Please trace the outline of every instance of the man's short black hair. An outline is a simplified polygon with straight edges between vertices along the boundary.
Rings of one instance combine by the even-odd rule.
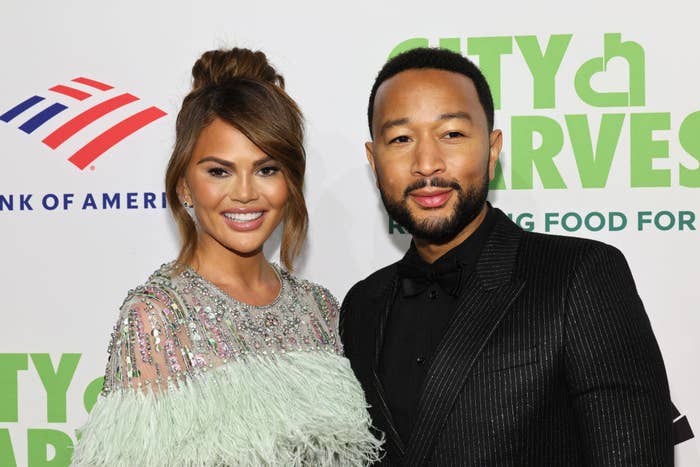
[[[382,83],[388,79],[403,71],[414,69],[438,69],[462,74],[473,82],[480,102],[486,115],[489,132],[493,130],[494,122],[494,111],[493,100],[489,86],[484,76],[475,64],[465,57],[457,53],[444,49],[423,47],[409,50],[398,55],[387,61],[377,75],[370,94],[368,109],[368,121],[370,134],[373,138],[372,130],[374,103],[377,90]]]

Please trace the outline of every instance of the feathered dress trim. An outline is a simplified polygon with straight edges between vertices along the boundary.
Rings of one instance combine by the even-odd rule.
[[[370,423],[362,390],[354,376],[347,359],[329,352],[319,351],[295,351],[282,354],[252,355],[193,376],[169,381],[167,390],[119,389],[102,396],[94,407],[88,423],[82,427],[80,440],[73,457],[73,466],[155,466],[352,466],[366,465],[378,460],[381,441],[374,438],[369,431]]]

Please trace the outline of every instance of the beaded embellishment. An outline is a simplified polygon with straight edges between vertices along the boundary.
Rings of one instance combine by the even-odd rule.
[[[256,306],[241,302],[232,297],[188,267],[175,274],[174,263],[168,263],[152,274],[147,283],[129,292],[121,308],[120,317],[112,333],[103,391],[104,395],[118,388],[138,387],[149,385],[164,388],[187,378],[238,359],[256,355],[271,355],[293,351],[323,351],[342,354],[342,346],[335,330],[338,317],[338,303],[325,288],[294,277],[277,265],[273,265],[282,285],[279,294],[271,304]]]

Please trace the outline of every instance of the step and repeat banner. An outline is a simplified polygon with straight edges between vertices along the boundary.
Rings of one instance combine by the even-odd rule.
[[[615,245],[626,254],[664,356],[675,407],[676,466],[700,466],[700,446],[692,431],[700,432],[700,272],[700,58],[696,22],[700,8],[695,2],[673,0],[647,7],[642,3],[593,1],[585,2],[396,2],[145,2],[5,1],[0,7],[1,72],[0,77],[0,292],[0,466],[68,466],[78,427],[84,422],[100,391],[109,336],[124,296],[161,264],[175,258],[179,242],[163,193],[165,167],[173,144],[175,115],[190,86],[190,67],[204,50],[238,45],[263,50],[287,80],[288,90],[306,114],[308,162],[306,195],[311,217],[310,235],[296,273],[325,285],[341,299],[353,283],[402,256],[411,238],[383,211],[365,155],[367,98],[375,75],[388,56],[413,47],[429,45],[461,52],[480,64],[492,87],[496,106],[496,126],[503,130],[505,144],[489,198],[525,230],[593,238]],[[265,245],[271,259],[278,258],[278,234]]]

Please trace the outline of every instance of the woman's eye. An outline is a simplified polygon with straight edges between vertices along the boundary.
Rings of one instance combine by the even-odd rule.
[[[223,177],[227,175],[228,175],[228,173],[224,168],[218,167],[212,167],[207,170],[207,173],[212,176],[217,177]]]
[[[409,137],[405,135],[401,135],[394,138],[389,141],[390,145],[392,143],[406,143],[410,141]]]
[[[279,172],[280,168],[273,166],[267,166],[260,169],[259,168],[259,173],[261,176],[268,177],[274,175]]]

